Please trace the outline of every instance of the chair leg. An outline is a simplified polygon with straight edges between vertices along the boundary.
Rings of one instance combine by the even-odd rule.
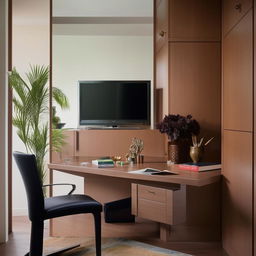
[[[101,256],[101,213],[94,213],[96,214],[92,214],[94,215],[95,227],[95,234],[96,250],[96,256]]]
[[[44,225],[44,221],[32,221],[31,231],[30,244],[30,251],[29,256],[41,256],[43,252],[43,239]]]

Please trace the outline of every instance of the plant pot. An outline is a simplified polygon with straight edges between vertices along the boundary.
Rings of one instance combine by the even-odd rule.
[[[180,151],[178,143],[170,142],[168,142],[168,160],[171,161],[171,162],[176,164],[179,163],[179,149]]]
[[[58,123],[56,128],[58,129],[62,129],[65,125],[67,123]]]
[[[189,160],[189,150],[188,141],[186,140],[181,140],[179,141],[173,141],[175,142],[168,141],[168,160],[175,164],[186,162]]]

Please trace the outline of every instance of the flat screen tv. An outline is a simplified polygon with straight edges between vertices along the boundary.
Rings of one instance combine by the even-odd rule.
[[[150,125],[150,81],[79,81],[79,126],[87,126],[94,125],[115,127],[122,126],[129,126]]]

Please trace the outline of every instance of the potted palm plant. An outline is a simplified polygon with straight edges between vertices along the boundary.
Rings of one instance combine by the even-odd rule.
[[[35,65],[30,67],[29,71],[26,75],[26,79],[22,78],[15,68],[9,73],[9,85],[14,90],[13,103],[14,108],[13,117],[13,124],[17,129],[17,133],[19,137],[24,144],[27,152],[35,154],[39,173],[42,183],[44,183],[46,173],[44,163],[45,157],[48,151],[49,145],[49,124],[48,120],[49,112],[49,86],[47,85],[49,74],[49,67]],[[69,107],[68,99],[60,89],[53,87],[52,92],[53,99],[63,110]],[[52,133],[52,142],[53,150],[59,151],[64,143],[64,138],[63,131],[61,130],[54,129]]]

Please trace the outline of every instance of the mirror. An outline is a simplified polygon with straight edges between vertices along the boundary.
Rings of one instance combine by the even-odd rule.
[[[79,102],[78,81],[97,81],[120,80],[124,81],[135,80],[144,80],[151,81],[151,103],[153,102],[153,11],[153,0],[52,0],[52,33],[52,86],[61,89],[68,98],[70,105],[69,110],[62,110],[52,102],[58,117],[58,122],[65,124],[64,128],[78,128]],[[153,104],[151,104],[151,123],[153,119]]]

